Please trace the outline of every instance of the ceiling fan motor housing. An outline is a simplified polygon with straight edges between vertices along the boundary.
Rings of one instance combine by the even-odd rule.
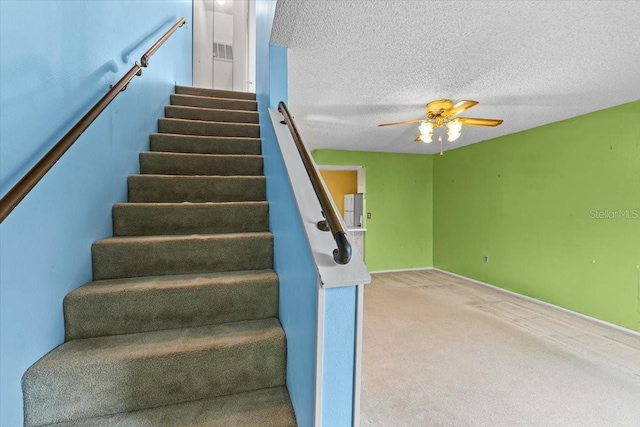
[[[444,99],[440,100],[436,100],[428,103],[425,107],[427,118],[434,123],[435,127],[440,127],[445,124],[446,118],[443,113],[453,107],[453,103],[451,100]]]
[[[443,112],[452,108],[453,106],[453,101],[446,99],[438,100],[429,102],[425,107],[427,116],[430,118],[432,118],[442,114]]]

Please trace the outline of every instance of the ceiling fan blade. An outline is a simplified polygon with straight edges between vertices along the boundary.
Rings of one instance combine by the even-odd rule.
[[[489,126],[494,127],[499,125],[504,122],[501,120],[495,119],[473,118],[463,117],[456,119],[461,123],[465,125],[482,126]]]
[[[442,116],[450,118],[455,116],[478,104],[478,101],[470,100],[464,100],[459,102],[449,109],[442,112]]]
[[[389,123],[381,124],[377,125],[380,127],[389,126],[401,125],[412,124],[414,124],[420,123],[427,120],[425,119],[422,119],[418,120],[414,120],[398,122]]]

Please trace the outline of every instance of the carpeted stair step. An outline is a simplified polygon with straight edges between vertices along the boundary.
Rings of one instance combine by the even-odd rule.
[[[206,325],[278,317],[278,276],[271,270],[214,273],[104,280],[92,282],[78,288],[67,295],[64,300],[65,334],[66,340],[169,329],[174,329]]]
[[[180,94],[206,97],[225,98],[237,99],[256,100],[256,96],[255,93],[243,92],[231,91],[212,89],[202,88],[183,86],[176,86],[175,91],[176,94]]]
[[[164,133],[190,135],[215,136],[238,137],[245,137],[258,138],[260,135],[260,129],[258,124],[244,123],[234,123],[194,120],[165,118],[158,119],[158,128],[160,133]]]
[[[55,424],[50,427],[141,427],[146,426],[215,427],[244,427],[249,426],[272,427],[296,427],[296,422],[294,413],[286,387],[275,387],[264,389],[184,403],[137,411],[117,414],[111,416],[87,419],[75,422]]]
[[[270,232],[204,235],[176,236],[122,237],[113,237],[94,242],[92,246],[93,272],[93,280],[153,276],[230,271],[271,269],[273,265],[273,237]]]
[[[203,154],[236,154],[257,155],[261,155],[261,140],[257,138],[231,137],[219,137],[171,134],[156,134],[150,135],[150,151],[169,152],[198,153]]]
[[[139,154],[140,164],[140,173],[145,174],[170,175],[207,175],[230,176],[258,176],[263,174],[262,156],[252,155],[230,155],[152,152],[143,152]]]
[[[128,198],[130,202],[160,203],[204,202],[255,201],[266,201],[266,185],[264,176],[235,176],[231,177],[219,176],[181,176],[159,175],[134,175],[128,177]]]
[[[214,109],[198,107],[180,106],[171,105],[165,107],[165,117],[169,118],[173,118],[220,122],[243,123],[258,123],[258,113],[255,111],[243,111],[220,109]]]
[[[113,236],[121,236],[179,235],[254,232],[269,231],[268,202],[222,202],[218,203],[124,203],[113,205]]]
[[[139,154],[141,174],[128,177],[128,202],[113,205],[113,237],[92,244],[93,281],[69,293],[63,301],[66,342],[32,365],[22,377],[25,426],[93,427],[194,426],[296,426],[296,419],[286,387],[286,344],[284,332],[278,320],[279,288],[278,277],[273,268],[273,236],[269,231],[269,211],[261,150],[260,130],[255,94],[178,86],[158,125],[158,133],[150,135],[150,151]]]
[[[234,110],[251,111],[257,111],[257,102],[253,100],[222,98],[188,95],[173,94],[170,99],[171,105],[180,105],[185,106],[206,108]]]
[[[276,318],[254,321],[84,339],[70,341],[56,348],[29,368],[23,378],[25,425],[30,427],[157,407],[284,385],[285,381],[285,334]]]

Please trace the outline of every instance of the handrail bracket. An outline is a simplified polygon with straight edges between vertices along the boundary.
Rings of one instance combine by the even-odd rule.
[[[110,86],[110,90],[73,126],[8,192],[0,200],[0,224],[5,219],[42,178],[76,141],[93,122],[106,108],[120,92],[124,92],[133,78],[142,75],[141,67],[136,61],[134,66],[116,83]],[[142,66],[147,67],[149,57],[180,27],[186,23],[186,18],[181,18],[174,26],[145,53],[141,59]]]
[[[162,44],[179,28],[188,23],[185,18],[182,18],[172,26],[152,47],[146,52],[142,55],[141,60],[141,67],[148,67],[150,57],[155,53]]]
[[[317,222],[317,228],[322,231],[326,232],[331,231],[331,230],[326,220],[326,219]]]

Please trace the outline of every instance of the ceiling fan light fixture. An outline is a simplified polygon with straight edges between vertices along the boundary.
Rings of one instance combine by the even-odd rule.
[[[420,135],[420,140],[423,142],[428,143],[432,142],[433,129],[433,125],[432,123],[427,121],[423,121],[420,125],[419,127]]]
[[[425,105],[426,115],[426,119],[410,120],[389,123],[379,124],[379,127],[414,124],[419,124],[419,134],[413,141],[418,142],[431,143],[435,129],[446,126],[446,130],[448,137],[448,141],[453,142],[460,138],[462,129],[462,125],[495,127],[502,124],[503,120],[496,119],[457,117],[457,115],[478,104],[478,101],[468,100],[464,100],[459,102],[454,105],[452,101],[448,99],[442,99],[429,102]],[[438,140],[442,145],[442,135],[439,131]]]
[[[448,139],[451,143],[452,142],[456,140],[461,136],[462,124],[459,120],[455,119],[450,121],[449,121],[446,126],[447,126],[447,131]]]
[[[433,125],[432,123],[427,121],[422,121],[419,127],[419,129],[421,134],[432,134],[433,132]]]

